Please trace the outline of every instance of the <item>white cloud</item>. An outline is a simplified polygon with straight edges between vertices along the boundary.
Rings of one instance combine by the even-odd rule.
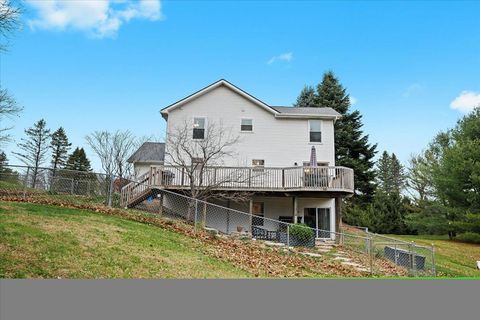
[[[272,57],[267,63],[268,64],[272,64],[277,61],[283,61],[290,62],[293,58],[293,53],[291,52],[287,52],[289,53],[283,53],[277,56]]]
[[[478,93],[471,91],[462,91],[459,96],[458,96],[452,101],[450,105],[452,109],[458,110],[464,113],[467,113],[472,111],[475,107],[479,107],[480,105],[480,93]]]
[[[349,97],[350,103],[352,106],[357,104],[358,100],[359,99],[354,98],[356,97],[350,96]]]
[[[27,21],[32,29],[75,30],[86,32],[91,36],[101,38],[115,36],[122,24],[128,22],[133,19],[141,19],[153,21],[158,20],[162,18],[160,0],[141,0],[137,1],[123,0],[86,0],[82,1],[60,0],[26,0],[29,5],[35,10],[36,17]]]
[[[402,95],[404,97],[409,97],[413,95],[422,91],[424,87],[420,84],[418,83],[414,83],[412,84],[406,88]]]

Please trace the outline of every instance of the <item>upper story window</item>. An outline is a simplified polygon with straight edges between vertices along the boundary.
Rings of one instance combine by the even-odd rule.
[[[200,140],[205,138],[205,129],[206,119],[204,118],[199,118],[201,117],[197,118],[194,118],[193,131],[193,139],[200,139]]]
[[[253,119],[241,119],[241,131],[244,132],[253,132]]]
[[[321,120],[309,120],[309,141],[311,142],[318,143],[322,142],[321,125]]]

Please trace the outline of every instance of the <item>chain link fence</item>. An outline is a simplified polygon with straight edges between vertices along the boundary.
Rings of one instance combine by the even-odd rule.
[[[192,198],[186,195],[153,187],[147,184],[97,173],[68,170],[64,169],[38,168],[23,166],[3,166],[0,171],[0,195],[11,195],[27,197],[36,196],[58,197],[106,205],[114,207],[128,207],[166,217],[183,220],[191,224],[194,229],[202,228],[213,233],[254,240],[263,241],[270,246],[284,247],[288,252],[318,254],[325,247],[335,247],[339,250],[357,253],[358,261],[372,274],[381,274],[388,268],[401,268],[412,276],[435,276],[435,247],[420,246],[416,244],[368,232],[368,230],[357,227],[346,227],[339,232],[311,228],[305,225],[293,224],[252,214],[223,206],[214,199],[208,202]]]
[[[76,200],[97,203],[112,206],[119,206],[120,202],[120,192],[122,187],[130,181],[123,179],[119,179],[105,174],[64,169],[56,169],[41,167],[38,168],[26,166],[12,165],[2,166],[0,173],[0,191],[3,195],[20,196],[26,197],[31,196],[54,195],[75,196]]]

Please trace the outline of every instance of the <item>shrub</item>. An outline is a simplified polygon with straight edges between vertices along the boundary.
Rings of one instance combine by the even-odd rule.
[[[315,232],[311,228],[304,224],[293,224],[295,225],[290,225],[289,229],[289,233],[290,237],[294,237],[300,241],[304,241],[306,242],[310,240],[315,237]]]
[[[459,234],[456,239],[460,241],[472,243],[480,243],[480,234],[471,232],[464,232],[466,233]]]

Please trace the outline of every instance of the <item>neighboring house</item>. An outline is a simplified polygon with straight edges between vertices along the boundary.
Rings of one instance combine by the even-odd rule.
[[[149,142],[144,142],[140,147],[127,161],[132,164],[133,164],[135,177],[138,177],[147,173],[150,172],[150,168],[153,166],[163,165],[164,161],[165,153],[165,143]]]
[[[239,141],[233,147],[237,156],[222,158],[222,164],[212,169],[215,177],[228,170],[247,170],[254,177],[247,181],[216,187],[221,192],[246,191],[252,194],[248,202],[216,201],[223,205],[260,216],[295,223],[305,223],[315,228],[334,231],[339,229],[342,198],[353,194],[353,169],[335,166],[334,141],[334,123],[341,115],[331,108],[302,108],[271,106],[249,94],[225,80],[220,80],[189,96],[162,109],[160,114],[167,122],[167,138],[177,126],[189,124],[191,128],[191,138],[202,139],[209,124],[220,123],[239,136]],[[169,144],[165,146],[145,144],[131,158],[139,174],[145,173],[148,167],[155,161],[164,161],[162,171],[171,173],[171,177],[168,181],[158,182],[163,188],[175,191],[188,191],[188,183],[181,168],[174,165],[169,157]],[[264,223],[262,218],[249,222],[255,225]],[[160,160],[160,149],[166,157]],[[251,230],[251,226],[246,225],[244,230]],[[317,159],[315,164],[310,163],[311,159]]]

